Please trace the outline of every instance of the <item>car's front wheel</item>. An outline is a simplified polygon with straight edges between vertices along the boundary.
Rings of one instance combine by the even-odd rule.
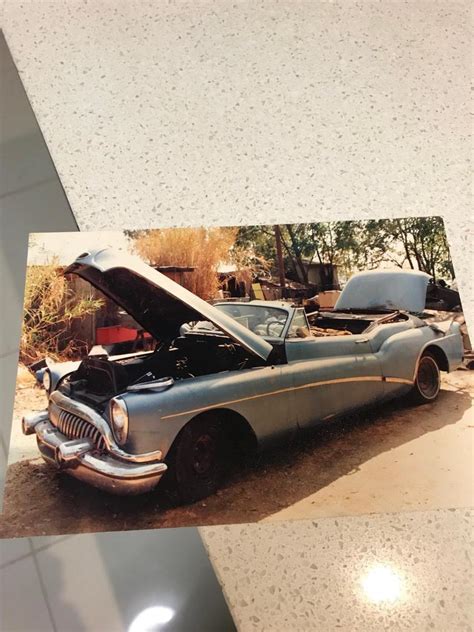
[[[202,416],[191,421],[182,429],[174,443],[167,458],[168,472],[168,488],[175,500],[181,503],[192,503],[204,498],[216,492],[223,475],[225,449],[222,430],[218,419],[211,416]]]
[[[430,352],[425,352],[421,357],[418,364],[412,395],[414,402],[420,404],[431,402],[438,396],[441,384],[440,371],[438,364],[434,356]]]

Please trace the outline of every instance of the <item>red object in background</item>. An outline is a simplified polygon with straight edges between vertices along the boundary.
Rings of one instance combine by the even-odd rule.
[[[110,326],[106,327],[100,327],[96,329],[96,344],[101,345],[108,345],[122,342],[133,341],[139,337],[141,332],[133,328],[118,326]],[[143,332],[143,338],[146,340],[151,339],[151,335],[147,332]]]

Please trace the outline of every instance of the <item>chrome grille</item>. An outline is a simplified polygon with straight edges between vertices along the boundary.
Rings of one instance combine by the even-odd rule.
[[[51,416],[51,420],[61,433],[70,439],[85,438],[90,438],[99,450],[105,450],[106,446],[105,439],[96,427],[87,421],[76,415],[65,410],[59,409],[59,414],[57,415]]]

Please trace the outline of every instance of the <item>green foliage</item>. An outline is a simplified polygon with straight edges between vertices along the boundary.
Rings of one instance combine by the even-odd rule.
[[[454,272],[442,219],[437,217],[384,220],[345,221],[298,224],[280,226],[285,257],[285,269],[288,276],[307,282],[307,273],[303,261],[317,261],[322,264],[338,265],[344,273],[348,275],[357,270],[378,268],[382,265],[407,266],[427,272],[436,278],[443,275],[453,278]],[[240,227],[237,237],[237,244],[243,248],[252,248],[256,254],[264,257],[269,261],[276,261],[274,230],[272,226]]]
[[[256,225],[254,226],[245,226],[239,227],[236,238],[235,247],[244,250],[250,250],[269,261],[274,261],[276,258],[276,251],[274,230],[272,225]]]
[[[394,219],[394,235],[402,242],[405,254],[405,258],[411,268],[417,268],[426,272],[436,278],[443,275],[454,277],[454,270],[449,251],[443,220],[439,217],[430,217],[426,218]]]

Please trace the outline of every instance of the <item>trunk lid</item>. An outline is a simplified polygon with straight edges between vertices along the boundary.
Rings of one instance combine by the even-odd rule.
[[[391,311],[398,310],[417,313],[423,312],[426,302],[427,289],[431,276],[423,272],[408,270],[379,270],[358,273],[352,276],[343,290],[336,303],[334,309],[342,311],[346,310]]]

